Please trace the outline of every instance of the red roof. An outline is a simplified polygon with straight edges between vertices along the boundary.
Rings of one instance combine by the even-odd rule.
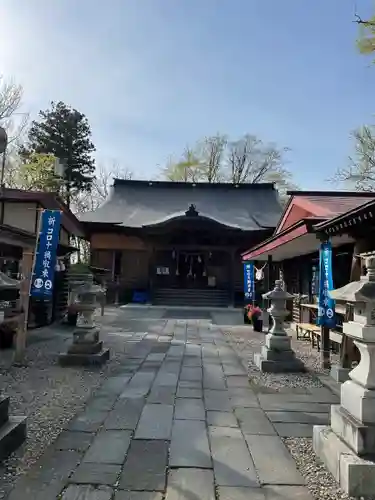
[[[370,194],[365,196],[345,196],[345,195],[329,197],[320,195],[321,196],[303,196],[303,199],[308,201],[324,210],[326,216],[330,218],[351,210],[360,206],[370,201],[375,199],[375,194]]]
[[[272,237],[253,247],[242,254],[243,259],[253,259],[278,247],[289,241],[295,237],[308,232],[315,232],[311,223],[315,219],[320,219],[320,221],[329,220],[363,205],[375,199],[375,193],[341,192],[312,192],[294,191],[289,193],[290,198],[281,217]]]

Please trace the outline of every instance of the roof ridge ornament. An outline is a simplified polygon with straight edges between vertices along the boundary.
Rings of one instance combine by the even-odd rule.
[[[185,213],[187,217],[196,217],[200,215],[196,209],[196,205],[195,204],[191,204],[188,209]]]

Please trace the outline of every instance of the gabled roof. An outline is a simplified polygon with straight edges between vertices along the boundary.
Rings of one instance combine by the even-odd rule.
[[[327,191],[292,191],[288,193],[290,197],[278,224],[275,230],[276,235],[299,220],[308,217],[320,217],[324,219],[330,219],[350,210],[354,209],[367,202],[375,199],[375,193],[341,191],[335,191],[331,192]]]
[[[108,224],[113,224],[121,227],[134,228],[149,227],[165,223],[174,219],[184,219],[192,213],[192,205],[196,211],[198,216],[211,220],[226,227],[249,231],[275,228],[282,211],[279,201],[278,194],[271,183],[264,184],[196,183],[125,180],[115,179],[111,195],[107,201],[95,211],[83,215],[80,220],[84,222]]]
[[[308,192],[294,191],[288,193],[290,197],[288,202],[273,235],[269,238],[257,245],[242,254],[243,260],[264,260],[270,255],[276,260],[281,260],[316,251],[318,247],[316,236],[317,229],[324,229],[327,221],[346,213],[351,209],[355,211],[359,207],[374,203],[375,193],[341,192]],[[331,242],[335,246],[339,246],[352,240],[348,238],[336,238]]]
[[[314,228],[316,232],[323,232],[330,236],[337,234],[345,234],[355,227],[359,227],[363,225],[368,225],[373,226],[375,219],[375,198],[352,209],[327,220],[327,219],[315,225]]]

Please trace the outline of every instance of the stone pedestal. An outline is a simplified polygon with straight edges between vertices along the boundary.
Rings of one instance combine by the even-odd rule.
[[[64,366],[85,365],[100,365],[106,362],[109,358],[109,349],[104,349],[102,341],[99,340],[99,329],[95,324],[94,319],[94,315],[97,305],[96,299],[98,295],[102,293],[102,288],[89,282],[83,284],[77,290],[77,306],[78,314],[77,325],[73,335],[73,342],[69,347],[66,353],[60,354],[59,359],[59,363]]]
[[[354,303],[354,320],[344,324],[343,329],[345,334],[352,337],[361,354],[361,361],[349,374],[349,380],[343,383],[341,390],[340,405],[332,405],[331,410],[331,421],[330,426],[314,426],[313,442],[314,450],[339,483],[341,488],[350,496],[375,496],[375,254],[364,255],[368,272],[360,281],[350,283],[340,289],[329,292],[334,299]]]
[[[342,383],[346,381],[350,379],[349,378],[350,369],[342,367],[339,365],[332,365],[330,372],[330,376],[337,382]]]
[[[4,397],[0,396],[0,462],[9,457],[25,440],[27,435],[26,422],[26,417],[20,416],[9,416],[9,397]]]
[[[295,353],[291,348],[291,339],[287,334],[284,327],[284,322],[285,318],[289,313],[286,308],[286,300],[293,299],[293,296],[282,289],[283,281],[278,279],[275,283],[275,289],[263,295],[263,299],[271,300],[271,306],[268,310],[273,321],[272,327],[269,333],[266,335],[265,344],[262,348],[261,353],[257,353],[254,357],[254,361],[260,370],[266,372],[297,372],[304,371],[304,366],[302,362],[295,357]]]

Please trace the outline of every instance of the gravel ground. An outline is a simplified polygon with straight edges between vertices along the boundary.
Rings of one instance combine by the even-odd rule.
[[[105,331],[110,329],[104,326],[102,330],[102,338],[111,350],[111,359],[102,369],[64,368],[57,365],[57,353],[66,351],[66,342],[70,342],[71,334],[68,330],[52,328],[31,332],[31,339],[35,336],[39,337],[27,349],[26,367],[16,367],[11,365],[11,351],[0,351],[0,389],[3,394],[10,396],[10,415],[26,415],[28,430],[26,443],[16,451],[14,455],[0,466],[0,499],[5,498],[6,494],[19,476],[25,472],[40,456],[49,444],[54,441],[65,425],[77,412],[81,410],[94,389],[100,385],[105,377],[123,363],[126,354],[123,337],[107,336]],[[53,336],[48,340],[43,340],[49,336]]]
[[[292,344],[297,357],[303,361],[310,372],[305,374],[262,374],[255,365],[253,361],[254,354],[259,352],[264,341],[264,333],[253,332],[250,326],[241,326],[239,327],[226,327],[223,331],[228,341],[248,367],[250,381],[256,391],[261,392],[284,392],[292,389],[301,393],[307,392],[309,387],[322,387],[321,383],[313,374],[327,374],[320,366],[320,354],[316,348],[312,350],[310,342],[293,339]],[[305,479],[310,492],[316,500],[355,500],[341,491],[332,475],[326,469],[316,456],[312,447],[312,438],[287,438],[283,440],[296,462],[298,468]],[[338,355],[332,353],[332,363],[338,362]],[[365,500],[375,500],[374,496],[373,498]]]
[[[236,326],[234,327],[226,327],[223,331],[229,343],[241,358],[243,362],[248,368],[250,380],[255,390],[257,387],[265,393],[268,389],[273,392],[281,392],[287,388],[295,388],[322,387],[321,382],[310,373],[294,374],[275,374],[261,373],[254,363],[253,359],[255,353],[260,352],[265,337],[264,333],[258,332],[254,332],[250,326]],[[327,374],[327,371],[322,370],[320,366],[320,354],[317,350],[312,348],[309,342],[292,339],[293,348],[298,358],[302,360],[307,368],[312,372],[319,374]],[[332,353],[332,363],[338,362],[338,356]]]

